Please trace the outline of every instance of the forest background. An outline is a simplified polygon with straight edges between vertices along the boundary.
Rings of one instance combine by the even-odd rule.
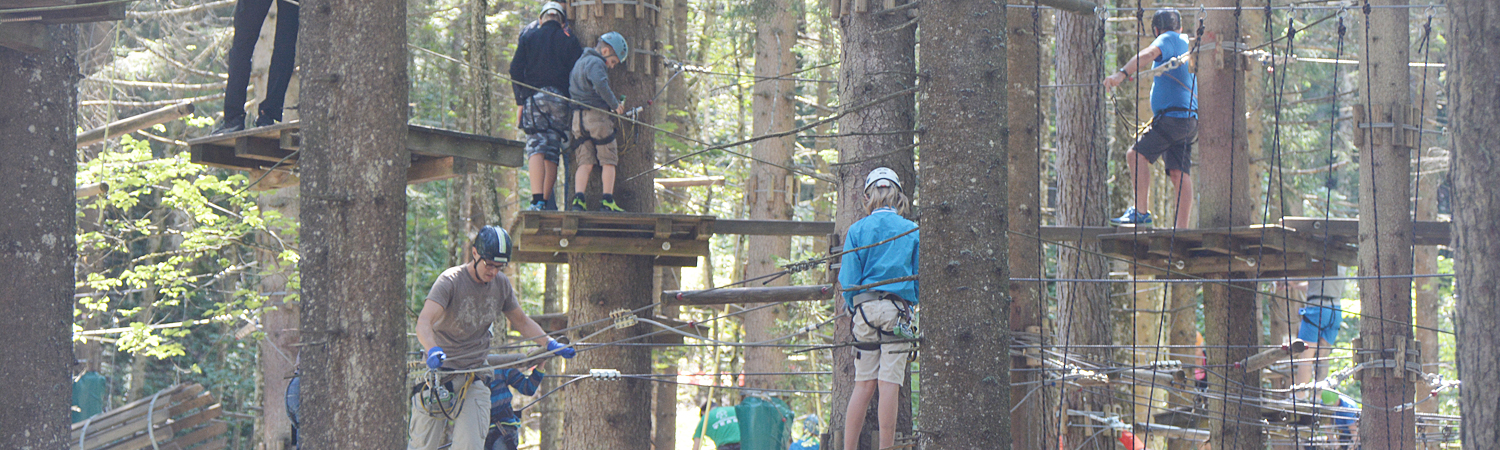
[[[79,121],[81,131],[156,108],[190,100],[198,109],[193,116],[79,149],[78,185],[108,183],[107,194],[78,200],[78,264],[74,335],[81,363],[76,373],[95,371],[106,378],[106,405],[119,406],[175,383],[201,382],[220,397],[234,448],[261,448],[268,416],[283,413],[261,407],[265,398],[279,396],[260,370],[267,357],[296,365],[295,326],[273,325],[267,316],[297,309],[295,191],[260,192],[257,176],[190,164],[185,140],[205,135],[219,115],[235,1],[148,0],[131,3],[125,21],[81,25]],[[1270,223],[1282,216],[1356,217],[1359,194],[1349,108],[1360,96],[1358,66],[1315,61],[1359,59],[1360,47],[1354,16],[1346,18],[1350,33],[1339,33],[1340,11],[1246,12],[1251,45],[1282,38],[1263,50],[1299,55],[1301,63],[1256,67],[1246,79],[1258,216]],[[824,2],[793,0],[661,0],[660,36],[631,36],[632,43],[661,42],[663,96],[656,102],[663,129],[718,145],[752,137],[756,32],[772,10],[790,10],[796,23],[796,42],[783,43],[795,58],[794,69],[782,77],[793,81],[794,128],[837,114],[841,57],[841,27]],[[504,76],[519,29],[534,19],[539,3],[489,0],[408,1],[412,123],[515,139],[515,104]],[[405,272],[411,321],[436,274],[457,263],[476,224],[507,224],[530,194],[525,170],[482,166],[459,178],[408,186],[407,243]],[[746,147],[695,153],[654,173],[655,178],[723,179],[710,186],[661,187],[658,212],[745,219],[751,166]],[[1062,91],[1080,87],[1056,82],[1058,26],[1052,10],[1027,6],[1009,13],[1032,21],[1040,47],[1041,86],[1013,80],[1039,92],[1044,124],[1039,141],[1043,225],[1053,224],[1060,190],[1077,181],[1057,178],[1056,110]],[[839,155],[832,145],[839,126],[834,121],[797,133],[788,164],[798,170],[789,186],[793,220],[831,221],[835,214]],[[1150,113],[1142,106],[1151,84],[1147,81],[1110,91],[1106,109],[1108,139],[1087,157],[1107,161],[1106,190],[1085,192],[1111,213],[1123,210],[1129,191],[1122,154]],[[1133,295],[1124,284],[1111,295],[1116,360],[1140,358],[1134,350],[1166,343],[1182,322],[1197,327],[1201,319],[1194,308],[1172,310],[1195,319],[1161,321],[1167,300],[1159,288]],[[747,351],[688,339],[689,346],[655,348],[656,369],[678,371],[683,384],[742,386]],[[830,418],[831,362],[827,350],[783,354],[787,374],[771,382],[798,413]],[[744,279],[750,250],[743,236],[718,235],[699,267],[657,272],[684,290],[722,286]],[[524,307],[529,313],[559,312],[565,303],[567,267],[519,264],[510,269]],[[1149,20],[1122,9],[1097,18],[1105,37],[1095,50],[1105,69],[1118,66],[1149,40]],[[1446,135],[1426,138],[1414,194],[1437,218],[1448,214]],[[737,390],[656,383],[676,397],[677,448],[687,448],[699,405],[736,403]],[[1447,49],[1432,10],[1412,9],[1413,58],[1440,65]],[[777,316],[774,337],[833,319],[833,302],[794,302]],[[1413,68],[1430,124],[1441,128],[1447,119],[1442,67]],[[827,239],[797,237],[778,264],[822,256],[829,250]],[[1452,291],[1444,278],[1429,302],[1438,328],[1451,329]],[[656,159],[664,163],[701,149],[693,144],[659,134]],[[1278,343],[1276,299],[1263,297],[1264,343]],[[1058,248],[1044,245],[1043,277],[1067,277],[1071,268],[1058,266]],[[526,443],[550,449],[540,416],[528,413]],[[827,326],[787,342],[803,346],[841,342]],[[746,334],[737,320],[711,321],[717,339],[741,340]],[[681,319],[703,321],[740,308],[683,308]],[[828,276],[822,268],[790,275],[792,285],[823,284]],[[1439,336],[1440,363],[1451,378],[1452,336]],[[1437,413],[1457,414],[1457,398],[1450,392],[1436,399]],[[1433,256],[1438,273],[1452,273],[1452,263],[1444,249]],[[1193,5],[1180,4],[1189,33],[1197,21]],[[1351,285],[1344,308],[1358,313],[1358,293]],[[1345,317],[1344,341],[1359,327],[1358,317]],[[1285,38],[1289,22],[1300,31],[1289,51]],[[1333,370],[1348,365],[1346,354],[1334,353]],[[1049,286],[1048,315],[1055,314],[1055,286]],[[257,93],[264,84],[263,68],[254,74]],[[624,136],[652,131],[627,125]],[[1136,2],[1119,1],[1109,6],[1135,9]]]

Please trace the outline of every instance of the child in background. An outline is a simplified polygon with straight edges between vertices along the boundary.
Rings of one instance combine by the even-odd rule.
[[[491,393],[490,426],[484,446],[484,450],[517,450],[519,445],[519,418],[511,405],[512,395],[510,388],[514,388],[523,395],[534,396],[545,374],[538,363],[529,376],[514,368],[495,369],[489,385]]]

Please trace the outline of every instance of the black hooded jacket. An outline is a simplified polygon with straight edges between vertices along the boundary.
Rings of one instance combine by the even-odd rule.
[[[537,27],[524,30],[518,41],[517,49],[510,65],[509,72],[512,79],[537,87],[553,87],[566,94],[569,88],[569,75],[576,61],[581,55],[583,51],[579,41],[557,21],[549,21]],[[523,105],[536,91],[513,83],[513,91],[517,105]]]

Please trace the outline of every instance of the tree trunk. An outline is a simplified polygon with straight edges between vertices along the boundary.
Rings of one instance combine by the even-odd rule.
[[[920,259],[922,310],[925,339],[920,353],[921,377],[922,444],[928,448],[978,449],[1011,447],[1010,363],[1004,356],[1010,351],[1007,212],[1007,161],[1008,130],[999,124],[1006,123],[1007,39],[1005,2],[997,0],[925,0],[918,20],[922,43],[923,102],[920,121],[934,132],[924,134],[921,189],[924,194],[923,247]]]
[[[796,59],[791,47],[796,43],[798,22],[792,12],[794,0],[759,0],[751,4],[757,18],[754,73],[758,78],[753,85],[752,106],[752,134],[756,136],[793,129],[795,116],[795,82],[785,79],[767,79],[786,76],[796,68]],[[750,220],[789,220],[792,216],[793,197],[790,172],[782,167],[791,167],[794,135],[755,141],[750,152],[756,158],[770,163],[752,162],[745,192]],[[779,272],[778,262],[790,258],[790,236],[769,236],[753,235],[748,237],[746,279]],[[746,313],[743,317],[746,342],[757,342],[773,339],[780,331],[776,321],[786,318],[785,307],[777,306]],[[746,351],[746,373],[785,373],[785,353],[780,347],[748,347]],[[746,386],[754,388],[776,388],[784,385],[780,376],[762,377],[746,376]],[[782,276],[760,286],[788,286],[791,278]]]
[[[1038,236],[1040,223],[1041,154],[1039,97],[1036,87],[1041,81],[1040,44],[1041,12],[1018,10],[1016,14],[1007,14],[1008,43],[1007,64],[1007,175],[1007,211],[1009,230],[1015,232],[1009,251],[1009,273],[1012,278],[1040,278],[1043,264],[1041,241],[1023,236]],[[1040,449],[1046,447],[1048,423],[1046,416],[1047,397],[1039,392],[1042,372],[1034,370],[1013,371],[1011,435],[1017,449]],[[1046,309],[1044,301],[1045,283],[1013,282],[1008,285],[1012,303],[1009,319],[1010,330],[1018,335],[1033,327],[1044,337],[1048,332],[1043,328]],[[1027,358],[1010,359],[1014,369],[1028,368]]]
[[[1460,394],[1462,441],[1466,447],[1477,449],[1500,448],[1500,403],[1494,402],[1494,393],[1500,390],[1500,333],[1495,332],[1500,326],[1500,305],[1495,301],[1500,285],[1493,255],[1500,254],[1500,236],[1492,231],[1495,223],[1500,223],[1500,202],[1492,188],[1500,183],[1500,168],[1492,163],[1500,146],[1500,127],[1495,127],[1495,118],[1500,116],[1500,83],[1495,83],[1495,74],[1500,72],[1500,59],[1494,56],[1494,42],[1500,41],[1500,4],[1486,0],[1455,0],[1448,3],[1451,20],[1450,32],[1447,36],[1452,56],[1449,68],[1449,99],[1454,108],[1452,124],[1454,151],[1452,158],[1453,200],[1453,245],[1456,255],[1455,271],[1458,290],[1455,311],[1458,373],[1465,385]]]
[[[654,408],[654,431],[652,440],[655,450],[672,450],[676,448],[677,434],[677,407],[678,385],[674,383],[657,383],[655,387]],[[653,351],[653,358],[662,368],[659,373],[672,376],[668,380],[675,381],[678,370],[678,359],[682,352],[681,348],[660,348]],[[654,298],[660,298],[660,292],[667,290],[677,290],[681,288],[680,277],[681,268],[676,267],[656,267],[657,280]],[[667,333],[656,338],[656,343],[679,344],[685,343],[683,336],[673,333]],[[680,315],[680,305],[662,305],[660,312],[662,317],[677,319]]]
[[[1359,261],[1360,275],[1399,277],[1391,279],[1361,279],[1359,283],[1364,317],[1360,322],[1361,347],[1379,349],[1403,348],[1412,338],[1412,280],[1403,276],[1412,274],[1411,147],[1393,142],[1391,129],[1356,129],[1365,138],[1360,150],[1359,190],[1360,222]],[[1409,14],[1398,8],[1382,8],[1369,11],[1365,17],[1366,49],[1360,70],[1367,111],[1376,108],[1405,110],[1411,103],[1408,62],[1409,46]],[[1393,413],[1391,408],[1413,401],[1414,387],[1405,368],[1360,371],[1362,405],[1359,436],[1366,450],[1411,449],[1415,447],[1415,417],[1412,408]],[[1367,114],[1367,122],[1392,122],[1391,117],[1379,117]],[[1394,0],[1384,0],[1370,3],[1391,6],[1405,4]],[[1378,355],[1370,359],[1388,359]]]
[[[1105,226],[1108,192],[1105,184],[1107,147],[1105,139],[1104,98],[1101,86],[1060,88],[1057,94],[1058,140],[1057,172],[1060,186],[1057,220],[1059,226]],[[1111,342],[1109,285],[1101,283],[1058,283],[1058,330],[1065,355],[1099,363],[1111,361],[1111,352],[1101,348],[1069,348],[1073,345],[1106,345]],[[1097,83],[1103,70],[1103,24],[1093,16],[1067,12],[1057,12],[1058,43],[1057,78],[1059,85]],[[1060,278],[1102,279],[1108,276],[1108,261],[1095,254],[1063,247],[1059,252]],[[1108,389],[1075,390],[1067,387],[1064,393],[1068,410],[1101,411],[1109,398]],[[1062,411],[1057,411],[1056,423],[1065,426],[1066,448],[1078,448],[1095,433],[1086,419],[1071,419]],[[1075,244],[1089,251],[1098,252],[1098,241],[1083,241]]]
[[[7,380],[0,393],[9,403],[0,414],[0,446],[11,448],[66,448],[69,444],[71,389],[70,369],[75,364],[71,336],[75,250],[75,217],[76,133],[78,65],[74,57],[77,27],[70,25],[46,25],[48,49],[30,54],[0,47],[0,90],[0,135],[9,137],[0,154],[0,173],[7,181],[0,186],[0,235],[7,247],[0,255],[0,302],[8,312],[0,322],[5,331],[0,341],[0,376]]]
[[[559,450],[562,444],[563,416],[566,392],[560,390],[538,400],[534,411],[539,414],[539,450]],[[565,303],[560,292],[561,276],[561,266],[556,264],[546,264],[544,275],[543,314],[562,313]],[[567,360],[560,358],[552,358],[549,362],[549,372],[553,374],[567,374]],[[558,378],[544,378],[538,392],[544,394],[560,386],[563,381]]]
[[[258,236],[257,243],[268,250],[257,251],[256,256],[262,270],[259,288],[268,298],[262,309],[260,320],[265,339],[260,342],[259,361],[263,386],[261,438],[267,450],[279,450],[291,448],[291,423],[286,413],[285,393],[291,376],[295,372],[298,352],[300,311],[301,302],[287,303],[283,301],[290,279],[296,266],[284,263],[279,258],[282,243],[290,247],[296,247],[295,228],[275,229],[276,237],[264,232]],[[259,199],[260,211],[277,211],[284,219],[294,223],[299,218],[298,187],[293,186],[262,194]]]
[[[1244,32],[1234,11],[1206,11],[1204,46],[1214,41],[1219,47],[1200,52],[1195,63],[1200,91],[1199,155],[1201,160],[1192,178],[1204,181],[1199,189],[1199,226],[1204,228],[1250,225],[1257,206],[1250,201],[1250,178],[1245,113],[1245,80],[1243,60],[1233,46],[1243,44],[1238,37]],[[1204,284],[1204,315],[1208,365],[1225,376],[1209,375],[1210,391],[1216,398],[1209,401],[1210,428],[1214,449],[1261,448],[1264,440],[1259,425],[1224,418],[1257,417],[1260,409],[1254,406],[1258,393],[1245,390],[1242,386],[1259,386],[1259,373],[1225,367],[1254,353],[1260,337],[1260,317],[1256,315],[1255,283]],[[1234,1],[1219,0],[1209,6],[1234,7]],[[1227,278],[1228,274],[1215,274],[1209,278]]]
[[[303,81],[312,87],[302,101],[303,129],[301,217],[302,333],[304,372],[302,387],[304,448],[398,448],[406,443],[406,428],[398,425],[407,414],[407,387],[405,382],[406,318],[404,300],[405,182],[410,159],[405,147],[407,116],[406,3],[398,0],[331,3],[309,0],[303,4],[303,40],[318,45],[304,45],[298,57],[306,73]]]
[[[842,165],[833,169],[840,181],[838,206],[835,218],[836,234],[842,240],[849,226],[864,216],[863,178],[875,167],[890,167],[909,186],[916,186],[912,152],[902,151],[886,155],[893,150],[910,147],[914,142],[914,134],[904,133],[882,134],[858,134],[912,130],[915,126],[915,95],[903,96],[845,115],[838,120],[839,137],[835,141]],[[843,37],[839,73],[839,104],[845,106],[859,105],[912,87],[916,84],[915,31],[909,26],[878,34],[878,30],[890,30],[910,20],[902,15],[873,10],[865,13],[846,13],[840,17],[839,24]],[[829,425],[833,443],[824,448],[841,447],[844,421],[853,385],[853,350],[841,349],[832,352],[833,391]],[[860,449],[869,449],[878,446],[876,431],[876,408],[870,408],[866,416]],[[851,335],[851,320],[838,320],[835,326],[834,339],[843,340]],[[898,433],[911,430],[910,408],[899,409],[897,425]],[[835,310],[841,315],[845,312],[843,296],[835,296]],[[903,400],[909,394],[911,382],[903,385]],[[869,404],[878,405],[878,392]],[[871,6],[880,6],[881,2],[871,2]]]
[[[564,439],[564,449],[597,449],[644,450],[651,446],[650,414],[642,414],[642,407],[650,404],[652,390],[649,380],[624,379],[617,381],[591,380],[572,384],[566,405],[569,429],[589,431],[584,433],[568,433]],[[569,258],[569,323],[582,324],[607,317],[615,309],[636,309],[650,304],[652,289],[652,257],[606,254],[571,254]],[[660,52],[660,45],[652,45],[657,35],[653,10],[618,4],[597,5],[578,8],[575,31],[584,45],[593,45],[601,34],[615,30],[626,37],[634,51],[626,61],[609,72],[612,89],[632,101],[627,107],[639,105],[656,94],[657,78],[651,52]],[[651,169],[654,161],[654,132],[632,133],[633,125],[617,122],[620,154],[615,199],[625,210],[635,212],[655,212],[656,208],[653,176],[643,175],[632,180],[628,178]],[[583,351],[570,362],[580,367],[617,369],[626,374],[651,373],[651,351],[646,347],[615,346]],[[611,331],[593,340],[598,342],[629,338],[653,331],[643,324],[628,329]],[[638,118],[645,123],[655,123],[656,109],[647,107]],[[584,328],[577,333],[593,332]]]
[[[1171,323],[1168,344],[1172,346],[1172,352],[1192,354],[1194,350],[1187,346],[1197,345],[1197,318],[1198,302],[1195,296],[1197,290],[1194,285],[1183,283],[1168,284],[1168,303],[1173,311],[1171,315]],[[1200,400],[1197,395],[1189,394],[1181,390],[1173,390],[1168,397],[1168,408],[1193,407]],[[1196,443],[1181,439],[1169,439],[1166,450],[1196,450],[1200,448]],[[1202,363],[1194,359],[1183,358],[1184,364],[1199,365]],[[1187,374],[1190,381],[1195,375],[1194,370],[1189,370]],[[1201,427],[1202,419],[1195,419],[1199,424],[1194,427]]]

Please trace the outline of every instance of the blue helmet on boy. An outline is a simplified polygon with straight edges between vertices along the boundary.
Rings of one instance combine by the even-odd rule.
[[[630,49],[626,40],[620,33],[612,31],[604,34],[599,39],[610,46],[614,51],[616,57],[623,63],[628,57],[630,53]]]
[[[513,243],[507,232],[499,227],[491,226],[485,226],[479,231],[474,240],[473,246],[480,258],[486,261],[500,263],[508,263],[512,252]]]

